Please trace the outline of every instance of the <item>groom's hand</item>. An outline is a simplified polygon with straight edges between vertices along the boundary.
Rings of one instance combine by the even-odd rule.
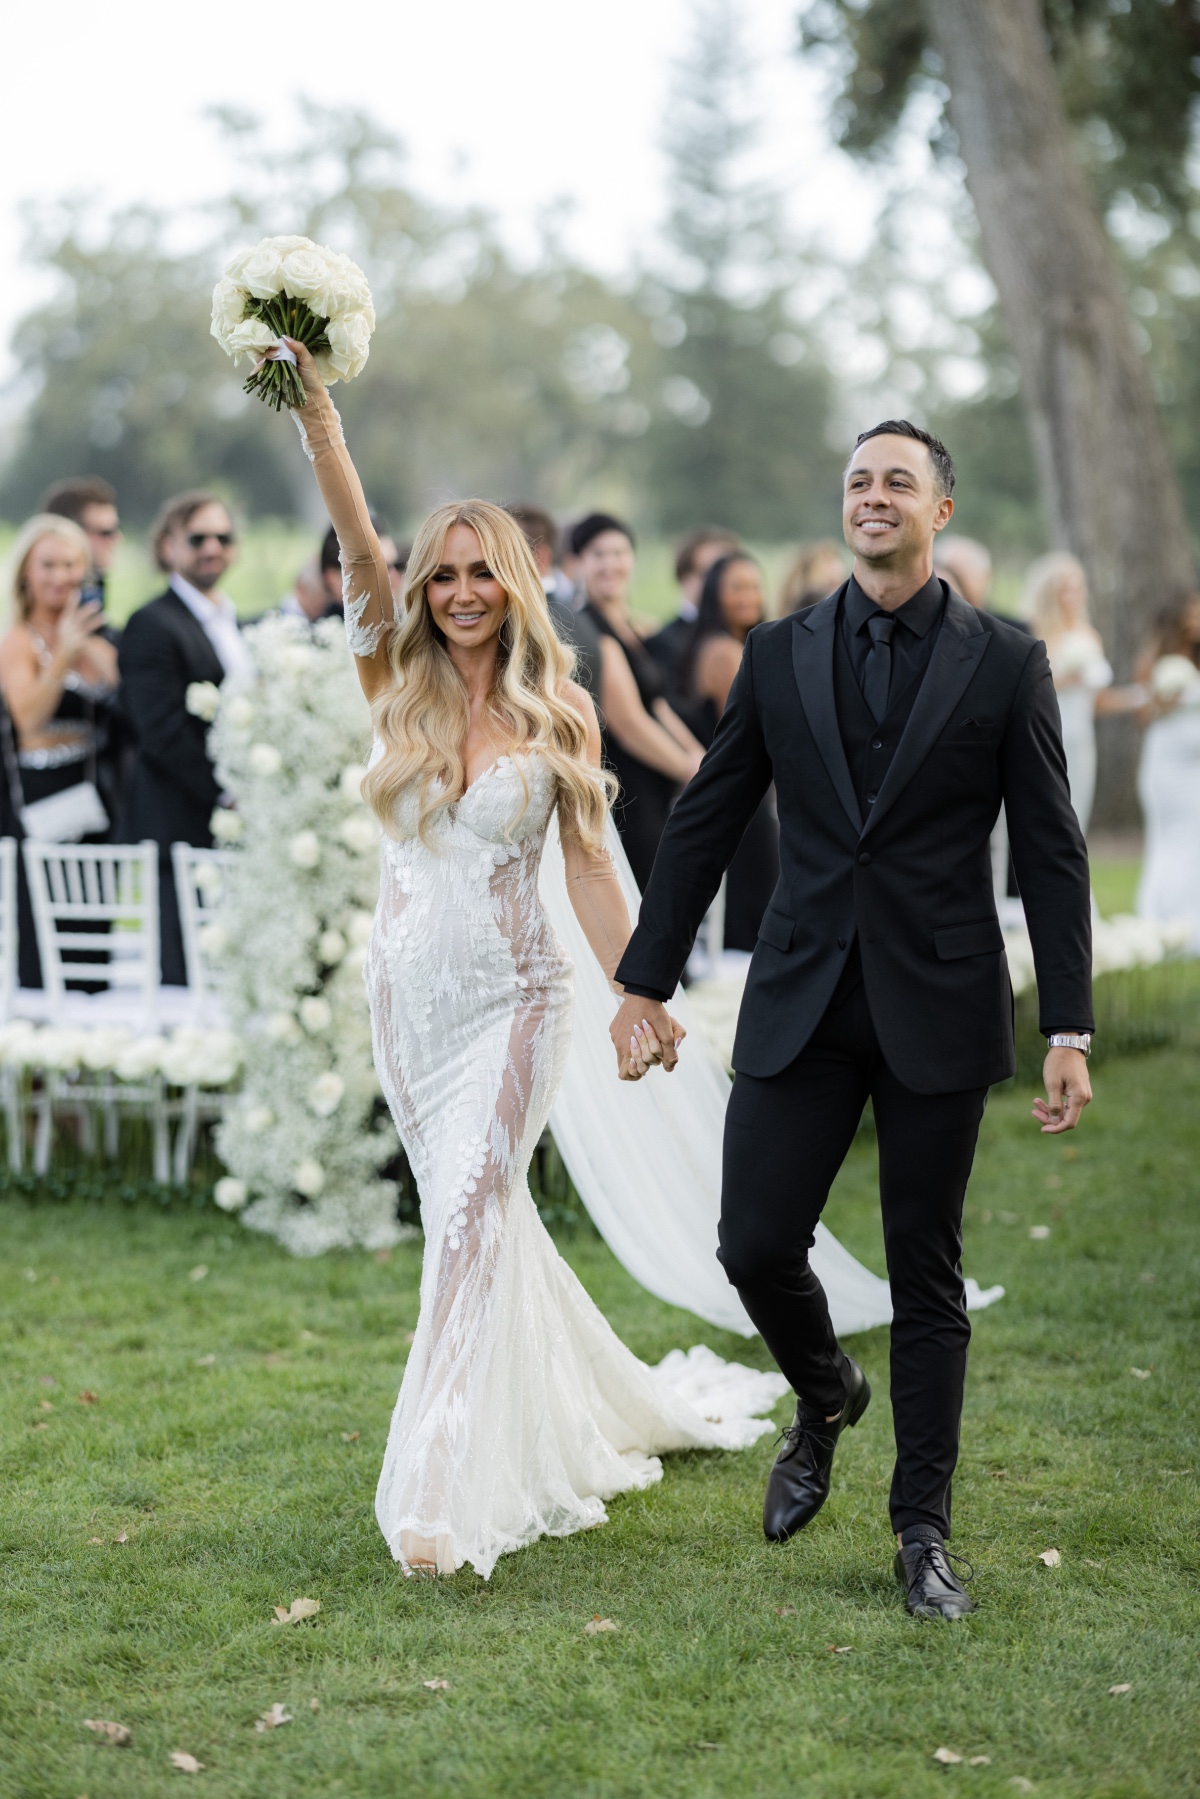
[[[1086,1056],[1081,1051],[1071,1048],[1056,1048],[1048,1051],[1043,1068],[1043,1076],[1048,1099],[1035,1101],[1031,1115],[1041,1124],[1043,1134],[1056,1134],[1075,1128],[1092,1096]]]
[[[660,1060],[664,1069],[670,1073],[677,1061],[677,1044],[684,1035],[682,1029],[671,1017],[663,1003],[634,995],[626,995],[610,1026],[610,1036],[616,1049],[619,1079],[639,1080],[655,1060]]]

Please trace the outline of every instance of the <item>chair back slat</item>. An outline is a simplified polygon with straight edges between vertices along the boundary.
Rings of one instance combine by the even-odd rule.
[[[0,1021],[5,1022],[11,1017],[17,978],[18,942],[17,935],[17,844],[13,837],[0,838]]]
[[[237,855],[236,851],[200,848],[176,842],[172,847],[172,859],[183,941],[188,985],[192,995],[197,1023],[219,1013],[219,973],[205,947],[205,926],[215,921],[223,906],[225,878]]]
[[[134,1003],[147,1030],[157,1026],[160,955],[158,891],[158,851],[156,845],[58,845],[26,840],[22,846],[50,1015],[56,1022],[63,1019],[70,997],[79,990],[117,992]]]

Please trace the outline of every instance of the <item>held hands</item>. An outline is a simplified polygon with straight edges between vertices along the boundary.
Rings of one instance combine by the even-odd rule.
[[[610,1026],[610,1036],[616,1049],[619,1079],[638,1081],[659,1061],[667,1072],[672,1071],[678,1060],[677,1049],[687,1033],[660,1002],[633,995],[626,995]]]
[[[1086,1056],[1077,1049],[1060,1047],[1048,1050],[1043,1069],[1043,1078],[1047,1091],[1047,1100],[1036,1099],[1031,1114],[1041,1125],[1042,1134],[1058,1134],[1075,1128],[1092,1096]]]

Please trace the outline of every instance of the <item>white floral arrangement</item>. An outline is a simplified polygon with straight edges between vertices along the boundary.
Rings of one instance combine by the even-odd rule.
[[[1149,686],[1155,698],[1166,701],[1192,697],[1193,691],[1200,696],[1200,671],[1190,658],[1181,654],[1171,654],[1159,658],[1152,666],[1149,677]]]
[[[168,1034],[141,1033],[113,1026],[54,1027],[18,1020],[0,1028],[0,1065],[23,1071],[49,1071],[66,1074],[113,1074],[120,1081],[141,1082],[159,1074],[171,1086],[223,1089],[232,1085],[240,1070],[243,1051],[239,1038],[230,1030],[183,1027]]]
[[[362,968],[378,890],[379,826],[360,796],[370,721],[348,654],[340,619],[310,627],[298,619],[272,614],[245,634],[256,672],[226,682],[210,740],[222,785],[236,796],[236,809],[218,808],[211,825],[219,842],[238,847],[219,901],[217,963],[230,1022],[244,1043],[243,1081],[217,1132],[217,1149],[229,1172],[214,1194],[218,1204],[301,1255],[337,1247],[392,1245],[407,1233],[396,1221],[397,1188],[379,1172],[398,1152],[394,1127],[376,1116],[378,1097]]]
[[[286,336],[307,345],[326,384],[355,378],[365,366],[376,321],[370,290],[364,272],[347,256],[317,244],[305,236],[271,236],[232,257],[214,288],[211,333],[231,358],[251,357],[258,365],[245,384],[246,392],[256,392],[273,408],[305,406],[306,396],[290,353],[277,360],[261,360]]]

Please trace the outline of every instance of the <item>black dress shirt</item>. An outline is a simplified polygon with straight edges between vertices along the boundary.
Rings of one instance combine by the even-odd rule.
[[[943,586],[934,573],[925,584],[890,614],[903,629],[896,629],[891,640],[892,658],[891,699],[919,682],[927,667],[945,603]],[[860,689],[863,685],[867,658],[871,647],[868,620],[884,610],[865,595],[852,574],[848,583],[840,613],[840,628]]]

